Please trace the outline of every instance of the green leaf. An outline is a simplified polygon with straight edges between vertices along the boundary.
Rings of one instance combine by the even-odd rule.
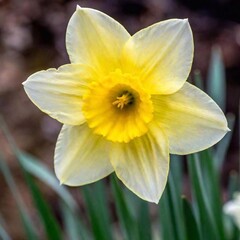
[[[171,203],[169,197],[169,191],[168,187],[166,187],[160,200],[159,205],[160,226],[160,234],[163,240],[176,240],[176,237],[177,235],[175,226],[173,222],[172,209]]]
[[[67,190],[64,186],[60,185],[54,174],[49,169],[45,164],[41,162],[36,158],[19,150],[14,141],[10,133],[4,120],[0,114],[0,126],[4,133],[7,139],[12,151],[15,155],[19,161],[20,164],[23,169],[29,173],[42,181],[47,185],[53,189],[69,207],[73,211],[74,211],[78,208],[76,202],[72,196]]]
[[[233,218],[231,217],[233,216],[225,215],[224,216],[224,220],[227,237],[228,240],[239,240],[240,235],[240,231],[236,225]]]
[[[147,202],[141,201],[141,202],[138,209],[138,215],[137,220],[138,224],[139,238],[141,240],[152,239],[151,225],[151,221],[149,211],[149,206]]]
[[[112,174],[111,179],[111,184],[115,201],[117,213],[120,223],[121,228],[124,234],[124,239],[133,240],[131,239],[137,240],[138,238],[138,233],[136,223],[136,221],[132,215],[130,209],[129,211],[129,206],[127,203],[126,198],[119,184],[116,176]]]
[[[149,203],[141,199],[135,194],[125,187],[124,189],[121,189],[123,195],[125,200],[128,207],[129,215],[131,215],[134,220],[135,221],[134,226],[138,232],[138,234],[136,234],[135,238],[139,237],[139,240],[152,239],[151,225],[151,221],[149,213]]]
[[[215,164],[219,172],[220,171],[221,171],[223,164],[223,163],[226,158],[227,151],[229,147],[231,139],[232,139],[233,131],[229,131],[224,137],[216,146],[215,155],[214,153],[214,158]],[[235,122],[235,115],[230,113],[226,115],[228,123],[229,128],[233,130]]]
[[[193,198],[195,202],[196,211],[198,224],[199,224],[200,228],[201,239],[216,239],[220,240],[225,238],[219,233],[216,224],[216,219],[214,219],[214,214],[213,214],[211,206],[208,192],[206,191],[206,187],[204,177],[202,171],[201,160],[197,154],[195,154],[187,156],[188,167],[190,176],[190,180],[192,184],[192,190]]]
[[[216,47],[213,47],[211,56],[207,82],[207,91],[212,98],[213,98],[223,111],[225,111],[226,103],[226,81],[224,64],[223,62],[220,48],[218,46],[214,46]]]
[[[225,235],[223,223],[222,200],[221,202],[220,186],[219,173],[214,166],[214,161],[213,154],[210,148],[206,150],[199,153],[202,169],[203,176],[205,183],[206,194],[209,196],[209,204],[211,208],[211,212],[213,215],[214,221],[216,225],[217,229],[217,232],[221,235],[222,239],[225,239]]]
[[[182,201],[184,216],[184,220],[186,228],[186,239],[193,240],[191,239],[197,240],[201,240],[198,227],[194,214],[192,210],[192,208],[190,204],[185,197],[182,197]]]
[[[23,169],[24,176],[25,178],[31,193],[32,197],[32,198],[37,209],[41,220],[44,226],[47,237],[47,239],[51,240],[62,239],[62,234],[58,223],[55,218],[49,205],[46,201],[43,196],[31,175],[29,174]]]
[[[19,161],[21,165],[24,169],[26,171],[40,180],[53,189],[69,207],[73,211],[74,211],[78,208],[76,202],[72,196],[68,191],[67,188],[62,185],[60,185],[54,174],[49,169],[46,165],[38,160],[34,157],[18,150],[17,155]]]
[[[239,173],[235,171],[231,171],[230,173],[228,187],[228,200],[230,200],[234,198],[234,195],[235,193],[240,191],[239,182]]]
[[[172,214],[173,218],[172,221],[176,229],[177,234],[175,239],[182,240],[186,240],[185,225],[184,226],[183,216],[183,212],[181,196],[181,191],[176,186],[178,185],[174,179],[172,174],[170,171],[169,178],[169,199],[171,202],[172,208]]]
[[[183,179],[182,178],[182,161],[181,157],[175,155],[171,155],[170,172],[166,189],[163,195],[162,200],[160,200],[160,220],[164,219],[161,223],[163,226],[162,232],[163,234],[163,239],[186,240],[185,226],[183,219],[183,212],[181,196]],[[164,221],[167,217],[167,222]]]
[[[86,227],[87,226],[84,226],[79,215],[78,216],[77,212],[73,212],[65,203],[66,202],[62,202],[61,201],[60,206],[62,213],[64,225],[65,232],[67,237],[66,239],[75,240],[89,240],[93,239],[93,238]]]
[[[128,210],[130,211],[130,215],[131,215],[133,219],[135,219],[137,225],[137,220],[139,216],[139,209],[141,205],[144,201],[141,199],[135,194],[123,185],[121,183],[117,177],[116,176],[116,180],[118,184],[126,202],[127,207],[128,205]]]
[[[203,82],[200,71],[199,70],[195,70],[194,73],[194,84],[199,88],[203,90],[204,89]]]
[[[180,196],[182,192],[183,184],[183,160],[182,156],[176,155],[171,155],[170,168],[170,172],[172,175],[172,176],[174,183],[173,182],[174,186],[173,186],[176,190],[180,198]]]
[[[10,236],[8,235],[4,228],[0,225],[0,239],[5,240],[11,240]]]
[[[0,218],[0,239],[5,240],[11,240],[10,236],[9,235],[5,229],[5,227],[4,229],[5,224],[1,216]]]
[[[93,231],[96,240],[97,239],[102,240],[106,239],[107,240],[113,239],[111,229],[109,210],[107,203],[105,187],[103,181],[99,181],[95,183],[81,188],[85,201],[85,203],[87,207],[88,215],[90,218]]]
[[[28,212],[24,202],[22,198],[18,188],[16,184],[9,168],[4,158],[0,152],[0,169],[15,200],[17,204],[17,205],[20,215],[23,225],[26,235],[28,240],[36,240],[38,239],[35,227],[33,225],[31,220],[29,216],[30,216]]]

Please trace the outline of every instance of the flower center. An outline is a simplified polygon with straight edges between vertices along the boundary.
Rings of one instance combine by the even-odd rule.
[[[134,98],[133,94],[127,91],[124,91],[121,95],[121,96],[116,97],[116,99],[112,104],[116,106],[116,107],[121,109],[121,110],[125,107],[129,106],[130,105],[134,102]]]
[[[83,98],[83,103],[82,110],[89,127],[92,128],[94,133],[101,135],[108,140],[115,142],[127,142],[146,133],[148,130],[148,124],[152,119],[153,106],[152,105],[151,96],[146,92],[141,87],[138,83],[137,79],[128,74],[123,74],[120,70],[112,73],[107,77],[98,81],[91,83],[88,91]]]

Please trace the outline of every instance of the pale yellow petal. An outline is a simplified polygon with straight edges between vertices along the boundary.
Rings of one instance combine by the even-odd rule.
[[[153,95],[152,98],[155,114],[154,119],[161,125],[169,140],[170,149],[170,153],[175,154],[187,154],[203,150],[213,145],[220,140],[221,140],[228,130],[226,118],[221,110],[213,100],[206,94],[199,89],[189,83],[185,83],[183,87],[177,92],[171,95]]]
[[[148,201],[158,203],[159,200],[165,187],[168,175],[169,165],[169,159],[168,146],[167,139],[159,128],[152,126],[147,134],[138,138],[136,138],[126,144],[127,143],[114,143],[111,150],[110,155],[110,159],[116,173],[119,179],[132,191],[141,198]]]
[[[77,64],[71,64],[62,66],[58,69],[51,69],[44,71],[40,71],[32,75],[23,83],[25,91],[34,104],[38,106],[41,110],[49,115],[54,118],[63,123],[71,125],[77,125],[83,123],[85,119],[82,113],[82,97],[86,90],[87,86],[91,80],[94,76],[94,74],[90,68],[83,65]]]
[[[149,89],[151,93],[162,94],[169,94],[175,92],[180,89],[186,80],[190,72],[193,58],[193,38],[191,29],[187,19],[182,20],[178,19],[173,19],[171,20],[163,21],[141,30],[131,37],[124,48],[123,57],[123,61],[127,67],[126,66],[126,71],[135,71],[139,78],[143,83],[145,87]]]
[[[76,63],[82,63],[87,64],[92,66],[99,72],[107,73],[114,70],[118,67],[119,69],[119,59],[120,53],[124,44],[129,38],[130,36],[123,26],[113,19],[105,14],[99,11],[93,9],[87,8],[82,8],[78,7],[76,11],[71,18],[67,27],[66,42],[67,49],[71,62]]]
[[[108,143],[100,136],[92,134],[92,132],[86,124],[78,126],[70,126],[64,125],[60,133],[58,138],[57,143],[55,150],[55,157],[54,165],[56,174],[61,183],[68,185],[73,186],[83,185],[89,183],[94,182],[110,174],[113,170],[109,160],[108,153]]]

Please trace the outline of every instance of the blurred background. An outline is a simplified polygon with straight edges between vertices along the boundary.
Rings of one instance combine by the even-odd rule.
[[[236,123],[239,122],[240,70],[240,0],[234,0],[136,0],[114,0],[98,1],[88,0],[84,1],[62,0],[0,0],[0,112],[7,124],[9,129],[19,148],[34,155],[49,165],[53,170],[53,156],[55,144],[61,125],[56,121],[44,114],[30,102],[24,91],[21,83],[31,74],[37,71],[62,65],[69,62],[65,46],[65,34],[68,21],[75,10],[77,4],[83,7],[91,7],[103,11],[117,20],[132,34],[139,30],[156,22],[170,18],[188,18],[193,31],[195,46],[195,54],[191,77],[194,71],[200,70],[203,79],[207,78],[208,69],[212,47],[216,45],[220,47],[225,68],[227,93],[226,112],[230,112],[236,115]],[[2,176],[0,174],[0,214],[9,223],[8,230],[13,239],[21,239],[23,234],[14,200]],[[29,208],[31,208],[32,203],[15,158],[11,152],[2,132],[0,130],[0,151],[3,152],[12,170]],[[222,187],[225,188],[225,179],[232,169],[238,169],[239,155],[239,125],[235,124],[233,131],[233,136],[223,169]],[[43,189],[54,209],[55,196],[51,191]],[[79,195],[75,197],[81,201]]]

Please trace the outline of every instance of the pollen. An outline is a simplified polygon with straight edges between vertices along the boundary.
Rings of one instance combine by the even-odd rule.
[[[116,97],[116,99],[112,104],[116,106],[116,107],[121,109],[121,110],[126,107],[132,104],[133,104],[134,100],[134,98],[133,94],[127,91],[125,91],[125,92],[121,94],[121,96]]]

